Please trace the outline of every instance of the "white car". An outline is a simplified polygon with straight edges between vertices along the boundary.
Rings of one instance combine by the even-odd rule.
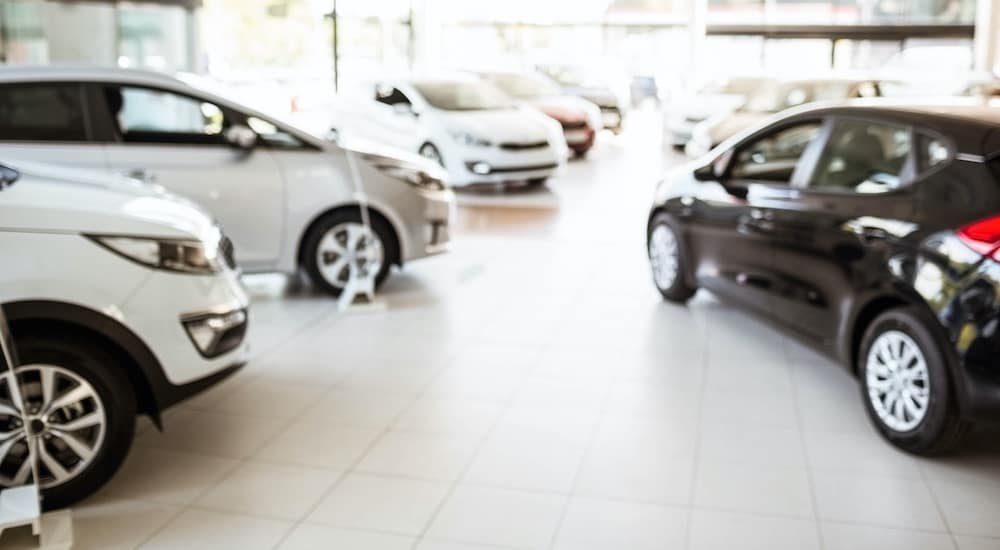
[[[338,296],[352,275],[376,274],[378,284],[388,276],[391,266],[446,251],[455,203],[441,168],[413,153],[351,150],[292,127],[261,113],[157,73],[120,69],[39,67],[0,69],[0,158],[48,162],[125,174],[161,186],[202,205],[216,217],[234,241],[240,266],[248,272],[294,272],[304,268],[316,286]],[[370,210],[371,232],[363,222],[357,187],[363,187]]]
[[[25,395],[21,404],[9,399],[10,377],[0,379],[0,487],[23,485],[31,472],[26,456],[26,434],[39,435],[39,480],[46,509],[64,507],[96,491],[119,467],[132,444],[136,414],[148,415],[159,427],[162,410],[226,378],[245,363],[248,298],[238,278],[230,243],[207,213],[187,201],[133,181],[80,171],[4,161],[0,169],[0,304],[9,320],[21,366],[16,370]]]
[[[398,116],[420,128],[429,138],[417,148],[421,155],[438,163],[446,169],[449,181],[454,187],[481,184],[526,183],[530,185],[542,185],[563,166],[568,156],[568,149],[560,123],[531,108],[519,106],[507,95],[493,85],[471,75],[434,79],[409,79],[376,83],[376,100],[392,107]]]
[[[768,82],[766,78],[740,77],[706,84],[688,96],[671,102],[666,109],[664,122],[667,141],[675,147],[682,148],[691,140],[695,127],[709,118],[726,115],[742,106],[748,96]]]
[[[604,127],[602,111],[597,105],[580,97],[566,94],[558,84],[543,74],[528,72],[494,72],[479,74],[482,78],[494,84],[511,97],[527,106],[535,108],[560,123],[568,146],[575,156],[582,157],[594,146],[596,134]]]

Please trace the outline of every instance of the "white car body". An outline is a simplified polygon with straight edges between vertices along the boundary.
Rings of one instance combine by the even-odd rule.
[[[347,96],[335,95],[332,99],[299,112],[288,115],[288,120],[297,126],[319,136],[324,136],[333,141],[344,143],[368,142],[385,147],[393,148],[413,154],[418,152],[421,145],[429,141],[431,135],[413,117],[402,116],[392,107],[368,98],[363,99]]]
[[[472,110],[450,110],[434,107],[419,90],[420,83],[429,81],[407,80],[381,81],[377,86],[377,90],[395,90],[408,100],[408,104],[398,104],[390,106],[404,123],[414,125],[402,140],[418,136],[437,149],[451,185],[457,187],[483,183],[496,184],[516,181],[543,180],[552,176],[565,164],[569,154],[561,126],[555,121],[532,108],[514,105],[509,108]],[[491,86],[477,78],[464,76],[445,79],[433,79],[432,82],[475,82]],[[477,172],[472,167],[477,165],[483,168]]]
[[[303,242],[313,225],[337,209],[357,209],[359,186],[364,190],[369,208],[392,228],[398,241],[399,257],[389,259],[397,264],[446,251],[449,238],[448,228],[455,211],[454,195],[445,185],[433,188],[417,186],[378,168],[374,159],[394,161],[422,174],[442,171],[416,155],[402,155],[388,150],[352,151],[285,124],[265,114],[198,89],[172,77],[144,71],[79,67],[0,68],[0,93],[8,87],[63,84],[82,86],[88,96],[97,96],[110,87],[149,90],[171,97],[187,97],[202,105],[209,104],[246,121],[256,121],[259,128],[269,127],[294,142],[287,147],[265,142],[249,150],[215,142],[211,144],[128,142],[104,128],[92,122],[87,139],[69,141],[20,139],[0,139],[0,158],[44,162],[138,177],[196,202],[211,212],[234,242],[240,267],[249,272],[295,272],[299,269]],[[154,104],[137,115],[152,119],[170,114],[156,110]]]
[[[667,140],[672,145],[679,147],[686,145],[692,138],[695,127],[708,119],[727,115],[740,107],[746,100],[747,95],[765,82],[765,78],[735,78],[723,83],[712,83],[702,87],[696,92],[671,102],[665,110],[664,122]]]
[[[136,415],[145,414],[159,427],[163,410],[212,386],[238,370],[248,360],[247,328],[249,299],[239,279],[230,243],[208,213],[190,202],[135,181],[82,171],[0,159],[0,306],[10,325],[22,398],[0,406],[6,432],[0,462],[9,466],[0,477],[0,490],[25,484],[33,471],[47,508],[65,507],[92,494],[111,477],[123,462],[134,437]],[[35,450],[38,461],[34,471],[26,451],[30,435],[37,436]],[[11,378],[3,377],[0,385],[8,385]]]

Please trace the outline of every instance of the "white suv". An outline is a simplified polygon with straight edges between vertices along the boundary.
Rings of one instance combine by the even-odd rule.
[[[248,272],[295,272],[304,267],[317,286],[335,295],[341,292],[352,274],[376,274],[380,284],[393,266],[446,250],[455,203],[442,169],[414,154],[352,151],[286,125],[266,115],[161,74],[125,69],[49,67],[0,68],[0,158],[57,163],[123,174],[154,183],[202,205],[218,219],[236,245],[239,265]],[[371,213],[370,233],[362,222],[356,179],[363,183]]]
[[[41,435],[39,475],[46,509],[68,505],[94,492],[118,469],[132,443],[136,414],[147,414],[158,426],[163,409],[227,377],[246,362],[247,296],[238,278],[229,242],[206,212],[188,202],[133,181],[17,162],[0,166],[0,304],[9,320],[21,365],[17,372],[24,392],[23,403],[14,403],[9,390],[10,376],[0,379],[0,486],[22,485],[31,471],[26,456],[26,434]],[[20,421],[22,410],[29,421]]]

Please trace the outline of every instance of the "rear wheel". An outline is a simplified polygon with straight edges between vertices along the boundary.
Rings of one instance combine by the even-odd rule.
[[[89,339],[71,336],[27,334],[16,337],[21,366],[16,370],[23,396],[23,404],[14,403],[10,389],[11,377],[8,373],[0,381],[0,486],[17,486],[29,480],[31,468],[27,452],[28,435],[38,436],[38,479],[45,509],[56,509],[70,505],[95,492],[117,471],[128,452],[134,435],[136,408],[134,392],[116,358]],[[21,421],[17,411],[23,411],[25,422]]]
[[[364,225],[360,209],[350,209],[335,212],[326,216],[311,230],[304,243],[303,265],[314,285],[334,296],[338,296],[343,292],[351,278],[363,278],[374,274],[376,287],[381,285],[388,276],[392,264],[398,262],[398,247],[393,229],[378,216],[370,216],[370,228]]]
[[[666,214],[660,213],[655,216],[651,225],[648,237],[648,251],[654,283],[664,298],[673,302],[684,303],[696,293],[697,288],[689,285],[686,280],[686,258],[683,252],[677,232],[670,223]]]
[[[902,308],[889,311],[876,318],[866,332],[858,359],[863,398],[868,413],[879,432],[892,444],[908,452],[929,455],[945,452],[958,445],[972,425],[960,417],[945,360],[928,327],[929,320],[915,308]]]

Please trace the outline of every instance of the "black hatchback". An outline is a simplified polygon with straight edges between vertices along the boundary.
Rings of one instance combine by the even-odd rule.
[[[647,241],[654,282],[666,300],[685,303],[700,286],[765,315],[837,357],[861,382],[863,403],[878,430],[893,444],[912,453],[933,454],[954,447],[975,421],[1000,419],[1000,109],[972,106],[916,106],[869,104],[800,110],[725,143],[702,160],[675,173],[659,185],[648,222]]]

